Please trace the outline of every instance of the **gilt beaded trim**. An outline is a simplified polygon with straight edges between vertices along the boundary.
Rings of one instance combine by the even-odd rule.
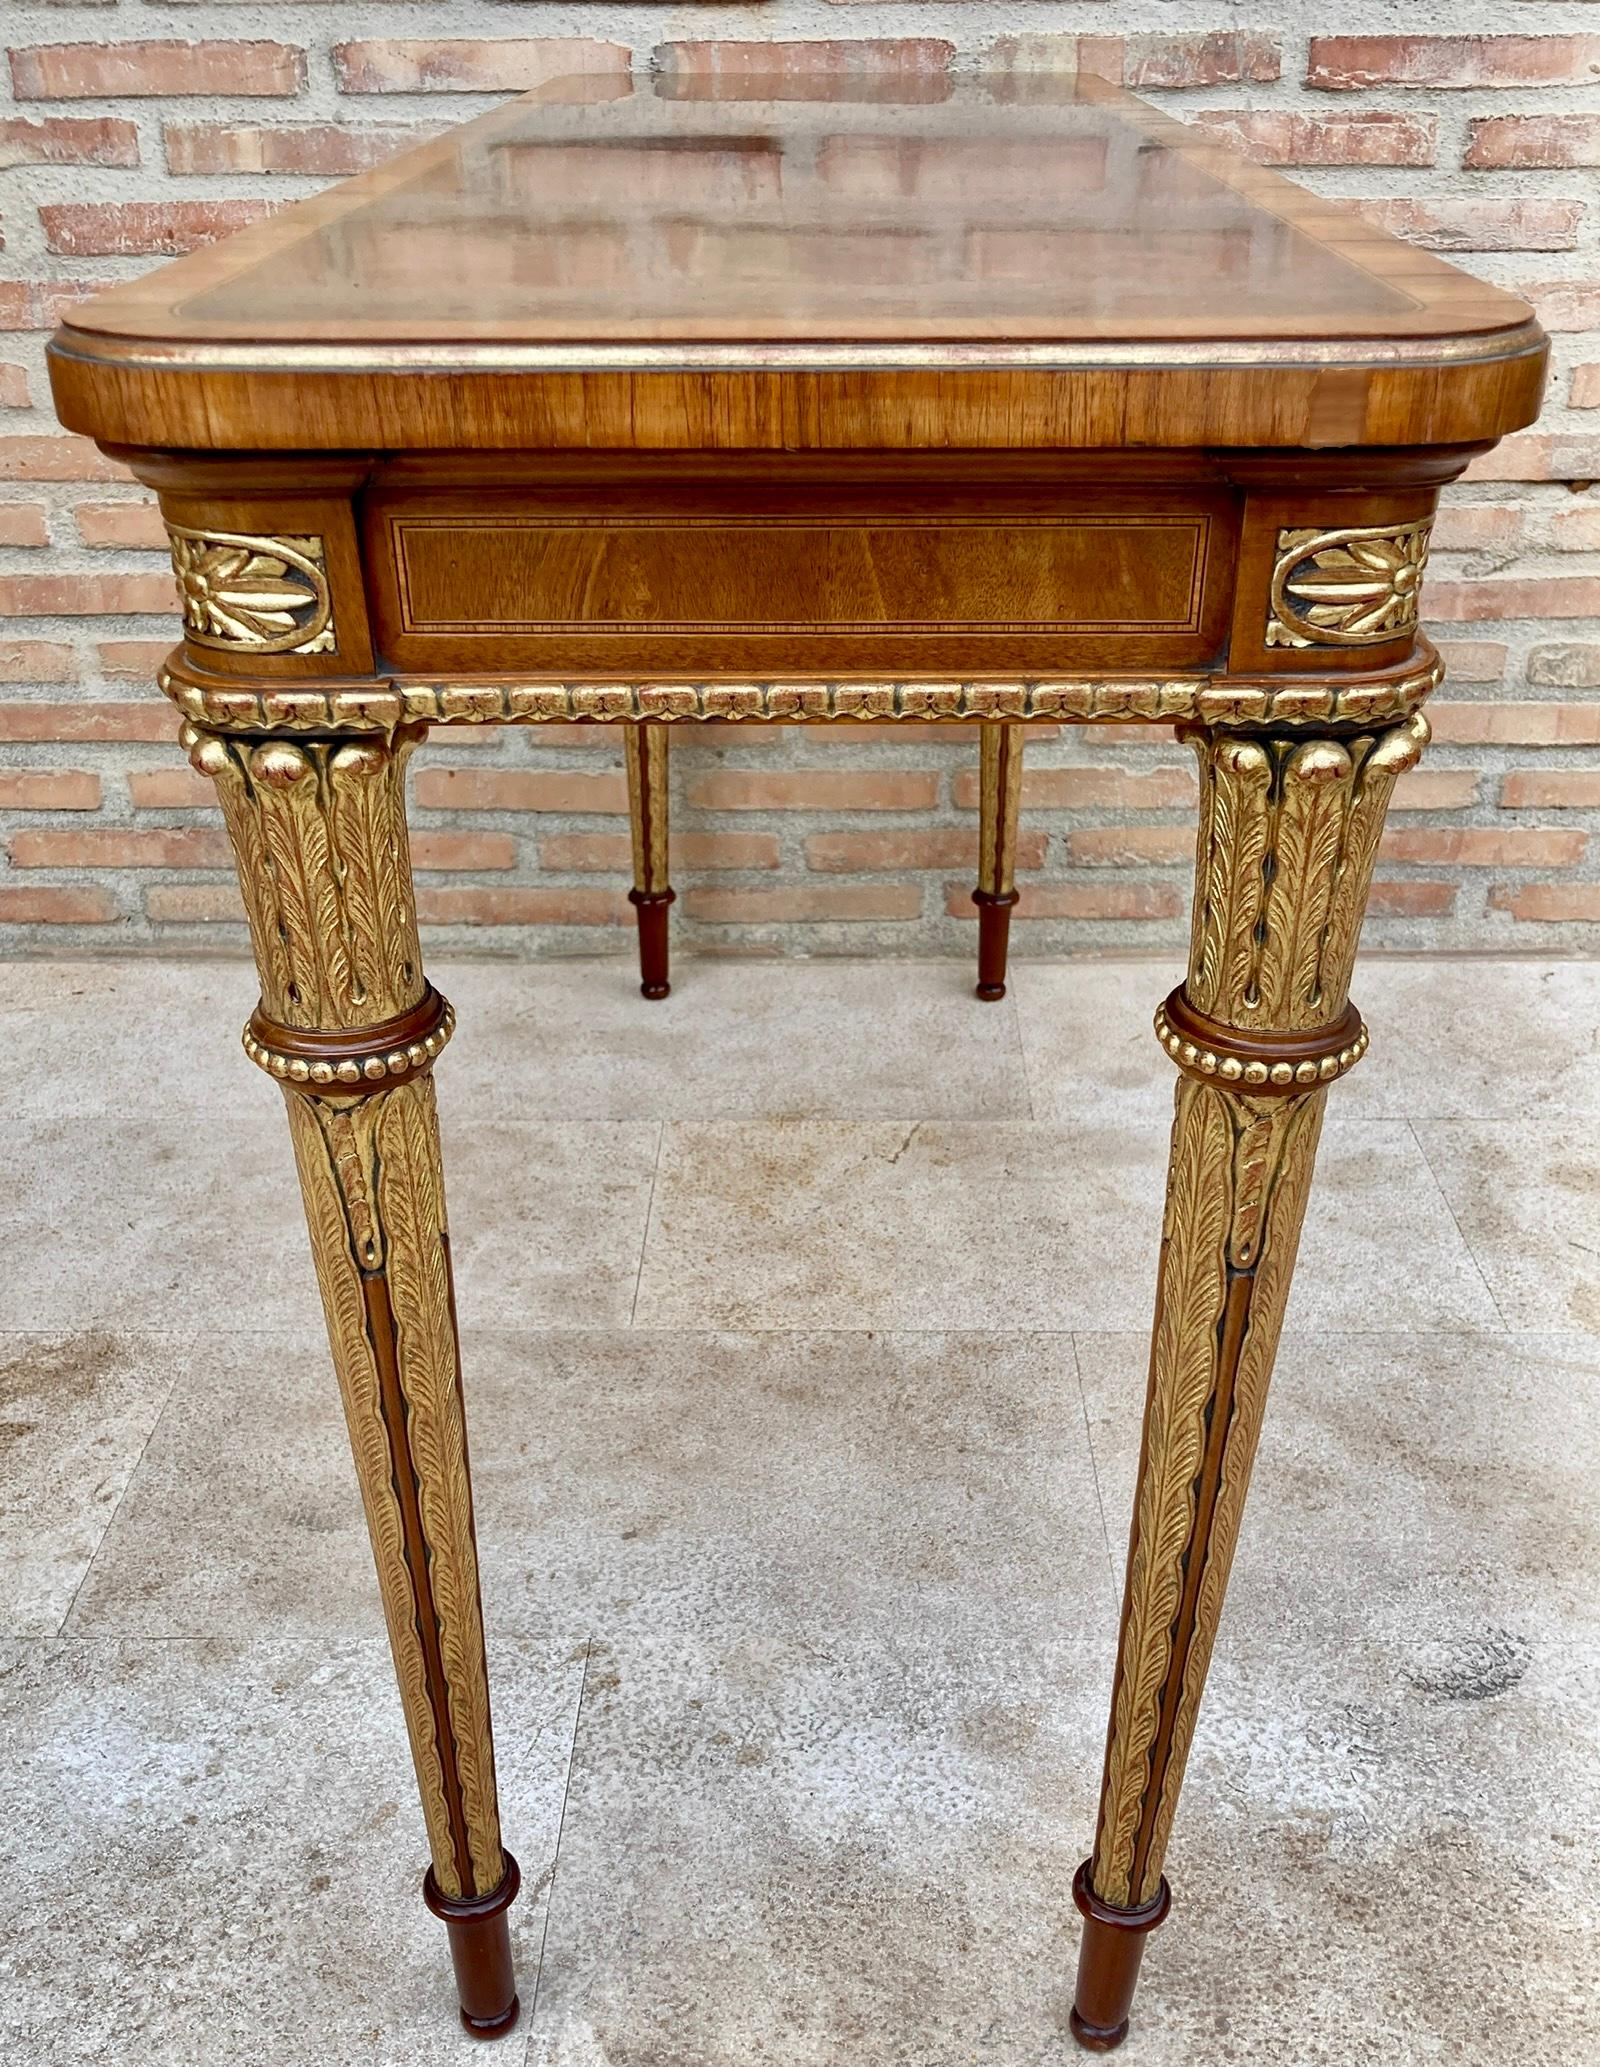
[[[260,1038],[255,1018],[243,1030],[242,1045],[253,1063],[281,1081],[310,1089],[347,1091],[391,1085],[413,1076],[428,1068],[449,1040],[456,1024],[453,1008],[442,998],[440,1015],[429,1031],[402,1045],[373,1047],[369,1052],[338,1057],[293,1054]]]
[[[1176,1064],[1189,1075],[1259,1093],[1281,1093],[1302,1090],[1337,1079],[1355,1065],[1367,1051],[1370,1036],[1364,1023],[1358,1022],[1357,1030],[1344,1045],[1316,1054],[1270,1061],[1262,1056],[1232,1052],[1225,1038],[1216,1038],[1207,1045],[1172,1026],[1166,1001],[1156,1011],[1154,1023],[1158,1039]]]

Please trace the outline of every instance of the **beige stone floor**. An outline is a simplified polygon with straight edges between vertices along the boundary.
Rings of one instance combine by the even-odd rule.
[[[238,964],[13,964],[0,969],[6,1172],[0,1187],[0,1828],[0,2051],[8,2063],[412,2067],[489,2059],[524,2067],[1037,2067],[1078,2058],[1065,2029],[1077,1928],[1068,1883],[1090,1833],[1133,1467],[1170,1081],[1147,1020],[1174,972],[1155,961],[1022,965],[1002,1007],[975,1005],[958,964],[684,962],[666,1005],[642,1004],[622,962],[441,967],[462,1028],[440,1071],[506,1826],[528,1889],[514,1914],[526,2017],[490,2056],[455,2026],[443,1938],[417,1898],[421,1832],[276,1099],[236,1046],[252,983]],[[1170,1861],[1175,1914],[1151,1945],[1128,2067],[1600,2060],[1600,1152],[1600,964],[1373,960],[1359,983],[1374,1053],[1335,1094],[1247,1529]]]

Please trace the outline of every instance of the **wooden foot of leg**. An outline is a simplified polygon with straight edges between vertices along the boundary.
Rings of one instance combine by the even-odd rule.
[[[1073,1882],[1074,1901],[1085,1919],[1074,2002],[1068,2021],[1074,2037],[1085,2050],[1104,2052],[1116,2048],[1127,2034],[1131,2006],[1147,1934],[1164,1920],[1170,1907],[1170,1892],[1163,1876],[1156,1899],[1136,1909],[1117,1909],[1099,1900],[1090,1884],[1091,1861],[1085,1860]]]
[[[431,1867],[424,1877],[423,1896],[428,1909],[446,1923],[459,2000],[461,2022],[467,2031],[480,2039],[501,2036],[516,2024],[520,2011],[513,1970],[507,1913],[520,1888],[520,1872],[514,1856],[504,1852],[506,1871],[500,1886],[486,1895],[463,1900],[446,1896],[440,1890]]]
[[[1005,997],[1009,929],[1011,912],[1018,900],[1018,892],[992,893],[980,889],[973,891],[973,902],[978,906],[979,919],[978,978],[974,993],[982,1001],[998,1001]]]
[[[1018,724],[1006,722],[987,722],[980,727],[980,843],[978,883],[972,895],[979,912],[979,961],[976,997],[988,1003],[1005,997],[1010,912],[1018,900],[1014,879],[1022,767],[1022,733]]]
[[[647,999],[663,999],[669,994],[668,908],[675,899],[668,881],[668,732],[663,724],[647,722],[625,727],[625,752],[629,790],[634,880],[629,896],[636,909],[642,995]]]
[[[629,891],[629,901],[636,907],[641,996],[653,1000],[664,998],[670,994],[668,909],[675,900],[675,892],[669,888],[660,892],[645,892],[636,888]]]

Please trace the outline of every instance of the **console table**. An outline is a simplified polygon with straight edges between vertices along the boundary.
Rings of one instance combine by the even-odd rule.
[[[627,740],[648,984],[666,910],[664,729],[680,725],[928,721],[983,729],[981,891],[991,976],[1006,914],[1023,721],[1174,725],[1199,755],[1201,790],[1189,973],[1154,1021],[1178,1074],[1149,1384],[1097,1831],[1072,1891],[1085,1920],[1072,2029],[1092,2049],[1123,2037],[1145,1936],[1169,1909],[1163,1862],[1240,1521],[1328,1089],[1368,1044],[1348,985],[1390,792],[1421,752],[1440,661],[1418,629],[1418,600],[1439,486],[1538,410],[1547,346],[1528,309],[1089,78],[966,78],[900,102],[895,80],[790,76],[637,85],[569,78],[74,311],[51,348],[57,410],[158,491],[182,595],[183,639],[161,672],[192,764],[215,781],[237,859],[261,983],[245,1049],[282,1087],[418,1779],[430,1858],[423,1896],[448,1926],[464,2022],[489,2035],[518,2015],[505,1914],[519,1882],[500,1824],[432,1068],[453,1016],[422,970],[403,811],[405,763],[432,726],[607,724]]]

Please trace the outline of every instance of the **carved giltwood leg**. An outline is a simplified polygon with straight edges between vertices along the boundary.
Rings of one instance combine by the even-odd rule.
[[[183,739],[195,767],[216,781],[239,868],[261,982],[261,1002],[244,1035],[247,1052],[283,1086],[329,1335],[369,1529],[432,1857],[423,1897],[448,1926],[464,2024],[482,2036],[509,2029],[517,2014],[506,1913],[518,1889],[518,1867],[501,1844],[450,1256],[431,1068],[452,1027],[451,1009],[422,976],[404,817],[403,762],[423,728],[404,730],[391,742],[227,738],[187,726]]]
[[[1085,1924],[1071,2028],[1086,2048],[1107,2051],[1124,2037],[1145,1936],[1167,1913],[1163,1860],[1233,1555],[1304,1212],[1328,1084],[1361,1057],[1367,1036],[1347,993],[1377,845],[1394,779],[1418,759],[1428,728],[1419,715],[1388,732],[1346,740],[1259,738],[1189,732],[1201,760],[1202,798],[1189,975],[1157,1014],[1157,1033],[1179,1068],[1144,1430],[1096,1838],[1073,1887]]]
[[[668,882],[668,728],[661,723],[641,722],[624,727],[632,839],[634,883],[628,897],[636,908],[642,996],[660,1000],[669,994],[668,908],[676,897]]]
[[[984,722],[980,728],[980,844],[978,882],[972,896],[979,915],[979,934],[977,998],[996,1002],[1005,996],[1008,940],[1011,911],[1018,899],[1014,878],[1024,743],[1019,726],[1008,722]]]

